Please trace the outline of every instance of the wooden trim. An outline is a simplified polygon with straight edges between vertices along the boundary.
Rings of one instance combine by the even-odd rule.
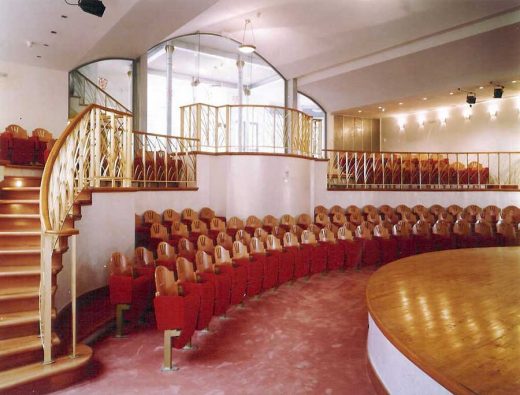
[[[169,187],[165,188],[157,187],[159,188],[147,187],[142,188],[138,187],[100,187],[98,188],[85,188],[91,193],[113,193],[129,192],[152,191],[158,191],[156,192],[165,191],[174,191],[181,192],[194,191],[198,191],[199,189],[198,187],[182,188]]]
[[[520,192],[520,189],[516,188],[488,188],[484,189],[474,188],[463,189],[441,188],[422,189],[406,188],[400,189],[392,188],[394,189],[378,188],[357,188],[339,189],[327,187],[327,191],[340,192]]]
[[[367,373],[377,395],[390,395],[389,391],[388,391],[377,373],[374,368],[369,357],[367,355]]]
[[[216,109],[225,108],[271,108],[279,109],[284,111],[288,111],[295,112],[299,113],[305,117],[312,119],[313,117],[300,110],[288,107],[272,105],[264,105],[242,104],[243,105],[237,104],[233,105],[229,104],[218,106],[211,105],[204,103],[198,102],[187,105],[178,107],[182,110],[186,108],[194,107],[199,105],[214,108]]]
[[[181,140],[188,140],[195,141],[199,141],[201,140],[196,138],[192,138],[177,136],[167,135],[163,134],[153,133],[138,131],[133,131],[132,133],[134,134],[148,136],[154,136],[164,138],[171,138]]]
[[[312,160],[320,162],[328,162],[329,160],[327,159],[310,157],[301,155],[293,154],[270,153],[266,152],[217,152],[219,153],[200,151],[192,151],[197,155],[222,156],[266,156],[281,157],[296,158],[301,159]]]
[[[41,165],[16,165],[12,164],[8,161],[5,161],[7,163],[3,163],[4,161],[0,161],[0,165],[9,168],[21,169],[38,170],[43,170],[45,166]]]
[[[485,155],[490,154],[520,154],[520,151],[500,151],[502,152],[494,151],[479,151],[469,152],[471,151],[463,152],[440,151],[438,152],[429,152],[413,151],[407,152],[385,151],[362,151],[342,150],[328,149],[324,149],[323,152],[331,152],[356,154],[360,155],[367,154],[390,154],[409,155],[416,154],[439,155],[444,155],[446,154],[453,155],[457,154],[462,155],[470,154],[468,155],[479,154]]]

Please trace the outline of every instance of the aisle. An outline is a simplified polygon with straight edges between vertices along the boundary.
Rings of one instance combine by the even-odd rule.
[[[335,272],[324,275],[315,275],[308,282],[300,280],[291,285],[284,285],[274,292],[269,291],[256,300],[246,301],[245,306],[230,309],[226,320],[214,318],[210,325],[211,333],[196,333],[193,339],[194,350],[173,350],[174,361],[181,369],[176,372],[161,372],[162,354],[162,333],[155,330],[153,325],[130,334],[128,338],[122,340],[109,337],[97,343],[94,349],[97,370],[94,377],[58,393],[63,394],[104,394],[108,393],[181,394],[373,394],[374,390],[366,372],[367,311],[365,301],[365,286],[373,269],[366,269],[360,272]]]

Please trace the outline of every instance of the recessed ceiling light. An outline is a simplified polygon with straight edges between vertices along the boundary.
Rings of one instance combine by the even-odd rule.
[[[479,89],[483,89],[484,87],[483,86],[479,86]]]
[[[382,109],[382,106],[378,106],[378,109]]]
[[[49,44],[45,43],[42,45],[45,47],[49,47]]]
[[[361,113],[362,111],[363,110],[358,110],[358,113]]]
[[[382,108],[381,111],[384,112],[385,110],[385,108]]]
[[[403,102],[399,102],[398,105],[403,105]]]
[[[61,15],[61,18],[66,19],[69,17],[66,15]]]
[[[42,56],[40,55],[35,56],[38,58],[42,58]]]
[[[52,30],[50,33],[53,34],[57,34],[57,31]]]
[[[453,95],[454,95],[454,92],[451,92],[448,94]]]
[[[427,97],[423,97],[422,100],[425,101],[427,100]]]
[[[514,81],[510,81],[513,83],[517,83],[517,80],[512,80]]]

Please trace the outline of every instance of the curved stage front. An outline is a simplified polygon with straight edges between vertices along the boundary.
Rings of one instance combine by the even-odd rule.
[[[368,357],[373,371],[390,394],[476,394],[491,393],[520,394],[520,246],[442,251],[408,257],[394,262],[380,269],[370,278],[367,288],[367,302],[369,314]]]

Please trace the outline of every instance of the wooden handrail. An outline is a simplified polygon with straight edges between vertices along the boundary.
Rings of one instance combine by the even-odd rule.
[[[350,150],[324,149],[323,148],[322,152],[333,152],[357,154],[400,154],[404,155],[417,154],[422,154],[437,155],[441,154],[452,155],[456,154],[463,155],[470,154],[468,155],[477,154],[481,154],[485,155],[490,154],[520,154],[520,151],[476,151],[472,152],[456,151],[441,151],[433,152],[411,151],[406,152],[404,151],[372,151]]]
[[[57,140],[53,146],[45,165],[42,177],[40,193],[40,203],[39,207],[40,220],[42,227],[42,231],[46,233],[50,231],[55,231],[51,225],[49,217],[49,209],[48,194],[50,179],[53,167],[57,157],[68,136],[72,133],[85,114],[86,114],[95,108],[124,116],[132,116],[132,114],[112,109],[95,104],[90,104],[74,118]]]
[[[200,141],[201,140],[196,138],[192,138],[177,136],[167,135],[163,134],[153,133],[138,131],[133,131],[134,134],[141,135],[145,135],[158,137],[165,138],[172,138],[180,140]]]
[[[313,117],[300,110],[288,107],[272,105],[268,105],[246,104],[229,104],[218,106],[216,106],[204,103],[194,103],[184,106],[179,106],[180,110],[194,106],[199,105],[210,107],[217,109],[222,108],[236,108],[240,107],[261,108],[273,108],[282,110],[287,111],[291,111],[299,113],[307,117],[311,118]]]

